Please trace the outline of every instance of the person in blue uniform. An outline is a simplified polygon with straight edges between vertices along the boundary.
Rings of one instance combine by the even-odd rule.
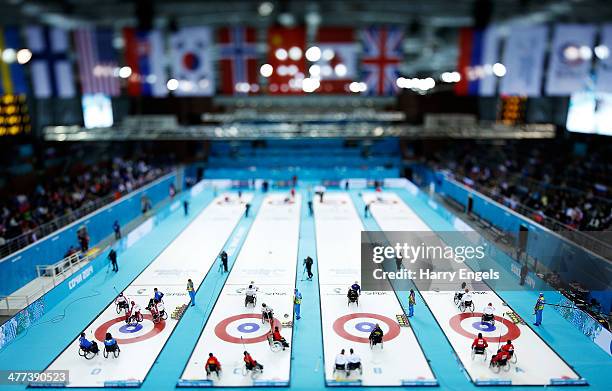
[[[94,341],[89,341],[86,337],[85,333],[83,331],[80,335],[79,342],[81,348],[86,351],[90,351],[94,353],[98,353],[98,346],[96,342]]]
[[[301,318],[301,311],[302,295],[296,287],[294,290],[294,299],[293,297],[294,305],[295,316],[296,320],[302,319]]]
[[[118,348],[118,345],[116,339],[112,337],[111,333],[107,332],[105,336],[104,344],[106,349],[106,351],[111,352]]]
[[[154,300],[161,302],[164,295],[163,293],[156,288],[154,288]]]
[[[534,308],[534,313],[536,317],[536,321],[533,325],[540,326],[542,322],[542,314],[544,309],[544,305],[546,304],[543,293],[540,293],[538,299]]]

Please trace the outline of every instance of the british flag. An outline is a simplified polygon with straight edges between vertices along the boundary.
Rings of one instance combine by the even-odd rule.
[[[221,28],[219,34],[219,49],[220,65],[222,73],[222,93],[229,94],[254,92],[257,88],[257,65],[256,32],[254,28],[237,27]]]
[[[363,55],[362,59],[363,79],[367,86],[366,94],[371,95],[390,95],[397,91],[396,81],[399,76],[399,66],[402,59],[402,54],[403,31],[396,27],[371,27],[362,31]]]

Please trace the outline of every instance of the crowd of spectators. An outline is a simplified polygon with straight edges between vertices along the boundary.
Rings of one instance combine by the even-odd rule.
[[[6,189],[9,195],[0,199],[0,246],[5,244],[8,240],[29,233],[28,242],[37,241],[36,228],[43,224],[48,223],[87,205],[91,205],[102,199],[118,199],[123,195],[159,177],[166,172],[166,168],[151,165],[142,160],[126,160],[119,158],[115,158],[111,161],[101,162],[86,168],[77,174],[56,176],[44,174],[38,179],[36,187],[29,193],[11,194],[10,189]]]
[[[516,209],[520,206],[527,207],[531,218],[540,223],[545,217],[552,218],[572,228],[590,231],[612,230],[612,153],[607,146],[596,145],[591,143],[570,143],[562,141],[539,141],[538,143],[530,142],[509,142],[498,145],[487,143],[480,144],[473,142],[457,143],[451,148],[436,152],[429,156],[429,163],[441,169],[446,169],[466,185],[479,188],[512,209]]]

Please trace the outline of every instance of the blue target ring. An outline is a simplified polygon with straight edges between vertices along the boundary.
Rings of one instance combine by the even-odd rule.
[[[359,322],[361,323],[357,323],[355,326],[356,329],[362,332],[370,332],[374,329],[375,325],[373,323],[369,322]]]
[[[119,331],[123,333],[133,333],[138,331],[142,329],[143,326],[139,323],[134,325],[132,324],[125,325],[121,327],[120,327]]]
[[[250,333],[255,332],[260,329],[260,326],[258,324],[248,322],[250,323],[244,323],[239,325],[237,329],[241,332],[246,333]]]
[[[476,329],[480,331],[491,332],[497,329],[496,328],[494,325],[493,325],[487,322],[485,324],[479,321],[472,324],[472,326]]]

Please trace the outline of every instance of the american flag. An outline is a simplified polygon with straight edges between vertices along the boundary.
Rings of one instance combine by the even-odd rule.
[[[75,32],[75,39],[82,92],[84,94],[91,94],[100,93],[112,96],[116,96],[120,95],[120,82],[117,74],[118,64],[117,56],[112,44],[113,36],[112,30],[108,29],[80,29]]]
[[[403,32],[399,28],[391,27],[372,27],[363,31],[362,36],[364,53],[362,59],[362,66],[364,73],[364,81],[367,86],[366,93],[370,95],[392,95],[397,89],[396,81],[399,75],[399,67],[402,57],[402,50]]]

